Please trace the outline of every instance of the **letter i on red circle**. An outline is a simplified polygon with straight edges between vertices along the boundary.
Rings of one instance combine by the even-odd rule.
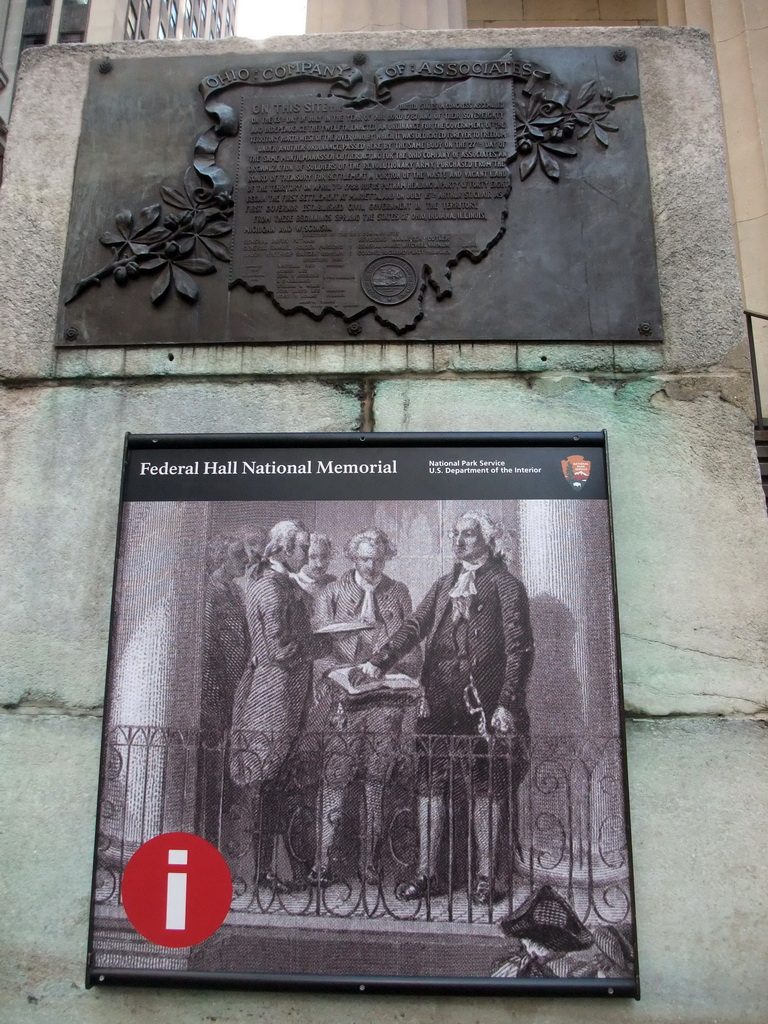
[[[232,899],[232,878],[226,860],[214,846],[198,836],[188,833],[175,832],[162,834],[142,844],[129,860],[123,874],[121,896],[126,915],[133,926],[144,938],[157,945],[173,948],[187,947],[200,943],[216,932],[226,918]]]

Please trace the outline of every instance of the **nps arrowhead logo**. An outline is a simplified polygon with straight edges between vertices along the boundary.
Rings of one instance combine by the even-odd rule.
[[[586,483],[589,477],[591,469],[591,462],[587,460],[581,455],[571,455],[566,459],[561,461],[561,465],[564,476],[566,480],[576,491],[580,491]]]

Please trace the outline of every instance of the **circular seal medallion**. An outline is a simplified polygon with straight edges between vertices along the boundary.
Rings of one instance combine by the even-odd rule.
[[[403,258],[396,256],[381,256],[370,262],[365,269],[362,276],[362,289],[368,297],[379,304],[392,305],[402,303],[412,296],[417,286],[417,275],[412,265]]]

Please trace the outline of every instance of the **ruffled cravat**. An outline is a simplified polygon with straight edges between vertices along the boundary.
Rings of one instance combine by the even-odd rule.
[[[475,575],[481,564],[473,564],[462,562],[462,571],[449,595],[452,601],[452,618],[455,623],[461,618],[468,619],[472,597],[477,594]]]
[[[291,577],[303,591],[312,596],[316,594],[319,589],[319,582],[304,574],[304,567],[298,573],[288,573]]]
[[[374,601],[374,594],[377,584],[373,584],[366,582],[356,571],[355,576],[355,581],[364,593],[364,597],[360,613],[360,621],[369,622],[376,622],[376,613]]]

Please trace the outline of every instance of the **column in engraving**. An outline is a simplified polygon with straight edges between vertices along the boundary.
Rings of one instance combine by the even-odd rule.
[[[605,501],[543,500],[520,502],[521,568],[530,599],[536,655],[528,690],[533,750],[528,791],[527,816],[533,873],[551,877],[567,890],[582,915],[587,913],[594,900],[593,878],[600,864],[613,875],[622,875],[624,840],[623,797],[618,780],[618,681],[616,677],[612,615],[613,599],[607,505]],[[610,866],[606,867],[604,854],[608,846]]]
[[[547,734],[588,732],[594,720],[604,722],[607,709],[613,702],[614,663],[612,626],[610,616],[612,601],[610,554],[606,504],[601,501],[556,500],[521,502],[522,570],[530,598],[537,649],[532,685],[538,728]],[[615,722],[615,707],[610,712]]]
[[[118,635],[114,638],[111,667],[112,697],[107,713],[112,755],[105,782],[108,791],[107,808],[125,820],[103,820],[104,831],[120,840],[125,857],[142,842],[161,832],[194,829],[196,747],[194,733],[199,724],[205,539],[207,535],[208,505],[202,502],[178,503],[150,502],[126,504],[123,516],[123,550],[117,582]]]

